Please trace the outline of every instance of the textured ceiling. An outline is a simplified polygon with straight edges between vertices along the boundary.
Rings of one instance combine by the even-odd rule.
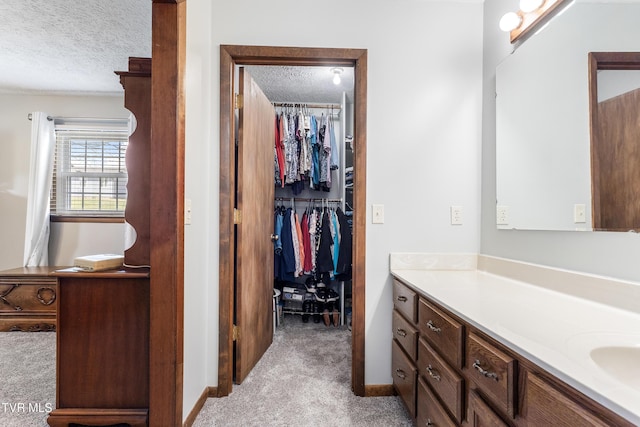
[[[0,93],[122,93],[122,88],[114,71],[127,71],[129,57],[151,57],[151,14],[152,2],[148,0],[0,0]],[[343,90],[349,100],[353,100],[353,68],[344,68],[341,85],[333,85],[330,67],[304,67],[252,66],[247,67],[270,100],[276,102],[340,103]]]
[[[329,70],[333,67],[316,67],[306,66],[300,67],[272,66],[251,66],[246,68],[271,102],[312,103],[340,103],[342,99],[342,93],[346,92],[348,101],[353,101],[353,91],[354,77],[353,68],[343,68],[341,75],[341,82],[338,86],[333,83],[333,73]]]
[[[93,0],[1,0],[0,5],[0,92],[122,92],[118,77],[113,72],[127,70],[129,56],[151,57],[151,12],[152,2],[148,0],[123,0],[115,1]]]

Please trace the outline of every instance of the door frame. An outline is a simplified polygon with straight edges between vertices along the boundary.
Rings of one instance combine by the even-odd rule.
[[[235,237],[233,214],[235,203],[235,130],[233,126],[234,108],[234,74],[236,65],[334,66],[354,67],[354,196],[352,280],[352,390],[356,396],[365,396],[365,276],[366,224],[366,129],[367,83],[367,49],[285,47],[230,45],[220,45],[220,123],[219,252],[219,345],[217,397],[227,396],[231,393],[233,384],[233,343],[234,271]]]

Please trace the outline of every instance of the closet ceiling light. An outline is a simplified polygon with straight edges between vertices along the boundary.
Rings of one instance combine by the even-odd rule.
[[[341,77],[340,76],[343,71],[343,69],[338,67],[335,67],[330,70],[333,74],[333,82],[335,85],[339,85],[341,81]]]

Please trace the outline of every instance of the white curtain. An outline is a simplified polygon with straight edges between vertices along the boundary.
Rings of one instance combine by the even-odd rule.
[[[50,212],[50,193],[52,182],[52,172],[55,147],[54,121],[48,119],[48,114],[41,112],[35,112],[31,114],[32,119],[31,132],[31,144],[28,197],[27,208],[24,257],[24,266],[48,266],[48,249],[50,226],[49,216]]]

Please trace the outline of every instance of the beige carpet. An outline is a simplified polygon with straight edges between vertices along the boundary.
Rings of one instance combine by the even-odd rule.
[[[55,333],[49,332],[28,333],[24,332],[0,332],[0,427],[45,427],[48,414],[55,406],[55,356],[56,348]]]
[[[350,389],[351,361],[351,332],[345,327],[326,327],[321,323],[302,323],[299,316],[286,316],[283,325],[277,329],[273,344],[242,385],[236,385],[231,396],[208,400],[196,420],[194,426],[329,426],[365,426],[369,427],[412,426],[411,421],[397,397],[362,398],[354,396]],[[0,333],[0,427],[46,427],[47,413],[55,406],[55,333]]]
[[[397,397],[372,397],[364,398],[353,395],[350,388],[351,362],[351,332],[345,327],[326,327],[321,323],[302,323],[300,316],[286,316],[283,326],[278,328],[272,345],[247,378],[241,385],[235,385],[232,393],[228,397],[208,399],[195,422],[194,427],[217,426],[330,426],[334,427],[347,426],[412,426],[411,421]]]

